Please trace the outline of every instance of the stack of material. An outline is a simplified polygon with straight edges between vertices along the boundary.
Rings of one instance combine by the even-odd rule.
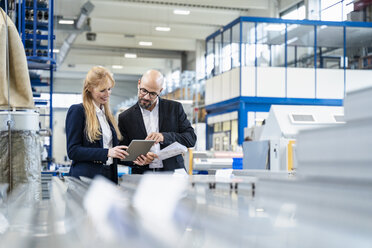
[[[346,96],[345,103],[345,116],[346,124],[321,129],[305,131],[301,132],[298,138],[298,161],[300,165],[298,171],[302,175],[327,176],[332,177],[359,178],[372,179],[372,155],[371,151],[372,143],[372,88],[352,92]]]
[[[10,184],[10,188],[13,189],[19,185],[27,183],[40,183],[41,173],[41,148],[39,136],[36,131],[28,130],[20,130],[16,131],[12,131],[12,139],[11,146],[8,145],[8,131],[0,131],[0,147],[2,147],[0,153],[0,183],[6,183]],[[9,148],[11,151],[11,162],[9,167]]]
[[[291,180],[271,179],[260,179],[256,185],[257,207],[264,210],[274,227],[273,233],[267,235],[265,239],[259,239],[257,244],[261,247],[269,247],[274,244],[279,247],[369,247],[372,242],[372,166],[372,155],[371,151],[372,143],[372,101],[370,97],[372,93],[372,88],[349,93],[345,100],[345,116],[346,124],[300,132],[297,139],[297,150],[298,164],[297,177]]]

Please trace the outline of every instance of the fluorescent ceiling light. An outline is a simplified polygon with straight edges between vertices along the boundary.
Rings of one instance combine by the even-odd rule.
[[[324,29],[328,27],[327,25],[322,25],[321,24],[320,29]]]
[[[290,44],[298,40],[298,37],[295,37],[287,41],[287,44]]]
[[[179,15],[189,15],[190,13],[190,11],[189,10],[175,9],[173,12],[174,14]]]
[[[152,46],[152,42],[145,41],[141,41],[140,40],[139,45],[144,46]]]
[[[112,68],[115,69],[121,69],[124,67],[121,65],[112,65]]]
[[[127,58],[137,58],[137,54],[133,53],[125,53],[124,57]]]
[[[74,20],[68,20],[62,19],[57,22],[60,24],[67,24],[71,25],[74,24]]]
[[[59,53],[61,51],[58,49],[53,49],[53,53]]]
[[[169,27],[168,27],[157,26],[155,29],[157,31],[168,32],[172,29]]]
[[[281,31],[285,29],[285,24],[270,24],[268,25],[264,28],[268,31]]]

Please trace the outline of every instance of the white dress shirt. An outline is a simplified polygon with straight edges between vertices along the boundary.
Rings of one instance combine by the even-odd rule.
[[[108,149],[112,148],[112,140],[113,138],[111,129],[106,117],[105,114],[104,108],[100,109],[93,101],[95,108],[97,117],[99,121],[101,129],[103,140],[103,148],[107,148]],[[108,160],[106,161],[106,165],[110,165],[113,163],[113,159],[112,157],[108,157]]]
[[[142,113],[143,119],[147,134],[148,135],[153,132],[159,132],[159,108],[158,99],[153,110],[151,111],[144,109],[140,107]],[[149,168],[163,168],[163,164],[161,160],[157,159],[155,159],[149,166]],[[158,153],[160,150],[160,143],[153,145],[151,149],[150,150],[151,152]]]

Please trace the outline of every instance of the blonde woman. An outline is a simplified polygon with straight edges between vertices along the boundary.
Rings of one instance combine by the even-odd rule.
[[[117,124],[111,112],[109,105],[109,99],[111,91],[115,84],[115,82],[110,72],[103,67],[95,66],[87,73],[82,94],[83,99],[83,103],[73,105],[69,108],[66,119],[67,152],[69,157],[72,161],[70,175],[78,178],[81,176],[92,178],[97,175],[101,175],[116,183],[118,182],[117,169],[117,159],[123,159],[129,154],[124,150],[128,146],[118,146],[118,141],[121,137]]]

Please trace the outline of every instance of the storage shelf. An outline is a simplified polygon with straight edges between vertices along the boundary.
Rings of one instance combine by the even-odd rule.
[[[47,100],[35,100],[34,103],[35,101],[35,105],[41,105],[45,106],[50,102]]]
[[[37,99],[42,95],[33,88],[36,87],[49,87],[49,97],[53,93],[53,72],[56,68],[56,64],[55,57],[53,53],[53,42],[55,38],[53,26],[54,1],[50,0],[47,2],[40,2],[36,0],[30,1],[24,1],[26,0],[16,2],[16,12],[18,15],[17,20],[18,22],[17,27],[25,48],[25,52],[28,64],[28,68],[30,72],[31,84],[33,91],[34,101],[36,106],[44,106],[49,108],[49,122],[45,121],[45,125],[51,130],[53,130],[53,107],[50,99]],[[46,83],[39,75],[39,70],[45,70],[50,71],[50,79]],[[48,157],[52,158],[52,152],[53,136],[51,135],[49,139],[48,153]]]
[[[49,36],[47,35],[43,35],[37,34],[36,36],[36,40],[48,40],[49,38]],[[31,40],[34,39],[34,35],[32,34],[26,34],[25,37],[27,40]],[[53,36],[52,38],[54,41],[55,37],[55,36]]]
[[[37,22],[33,21],[25,21],[26,26],[27,25],[31,25],[33,26],[35,22],[37,26],[38,27],[48,27],[49,23],[48,22],[44,22],[36,21]]]
[[[49,8],[45,7],[37,7],[37,10],[44,11],[49,11]],[[25,9],[30,10],[34,10],[34,7],[26,6]]]

